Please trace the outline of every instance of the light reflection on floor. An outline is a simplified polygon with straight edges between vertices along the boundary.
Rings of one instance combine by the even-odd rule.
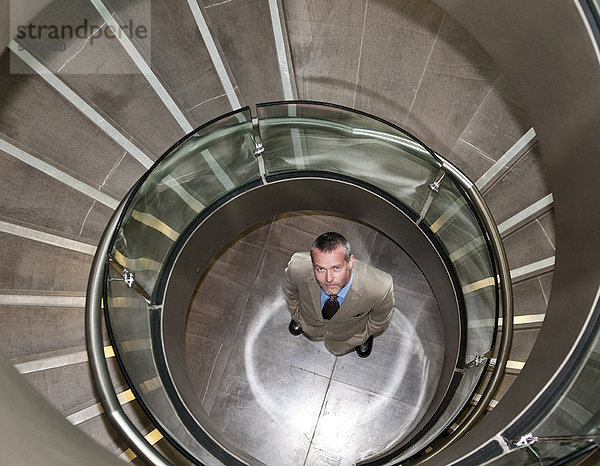
[[[315,427],[315,419],[310,410],[297,411],[292,409],[285,416],[282,412],[282,398],[269,384],[269,378],[254,363],[265,354],[277,355],[278,339],[270,338],[261,338],[262,332],[268,321],[277,320],[282,331],[281,338],[298,339],[306,354],[322,343],[310,341],[303,337],[293,337],[287,331],[286,311],[284,302],[281,297],[257,314],[247,334],[244,353],[246,376],[255,401],[259,404],[262,410],[273,422],[289,424],[290,428],[310,437],[313,445],[326,445],[327,453],[337,455],[340,464],[353,464],[356,459],[371,450],[379,450],[381,446],[402,436],[412,424],[425,403],[429,364],[420,340],[411,322],[397,310],[386,334],[387,340],[398,339],[395,346],[402,350],[392,354],[386,361],[388,371],[379,379],[377,391],[366,391],[338,381],[336,371],[351,370],[349,365],[337,367],[338,358],[332,355],[315,353],[315,357],[324,357],[331,366],[330,374],[317,374],[330,379],[322,395],[323,403]],[[380,421],[389,407],[390,401],[402,388],[407,377],[411,377],[411,384],[423,388],[417,395],[418,402],[406,410],[401,418],[396,420],[393,427]],[[285,398],[302,399],[305,388],[300,380],[292,380]],[[362,360],[353,354],[340,357],[353,360],[350,365],[359,368],[361,364],[377,363],[379,359],[375,353],[372,360]],[[409,365],[420,369],[409,374]],[[362,430],[367,431],[368,435],[355,435]],[[296,361],[278,361],[293,365]],[[376,339],[376,346],[381,342],[381,337]],[[336,388],[330,392],[331,384]],[[363,380],[363,384],[368,384],[368,380]]]
[[[288,331],[289,316],[279,290],[282,271],[292,251],[299,249],[321,227],[323,216],[307,218],[283,218],[263,227],[264,231],[254,232],[251,240],[237,243],[214,265],[204,291],[201,285],[191,309],[186,341],[190,374],[205,409],[232,443],[261,462],[270,465],[349,465],[380,451],[410,432],[422,415],[436,388],[443,358],[437,305],[424,278],[402,251],[391,254],[387,238],[352,224],[352,234],[359,235],[366,246],[356,252],[394,275],[396,307],[389,329],[375,339],[373,353],[369,358],[361,359],[354,352],[337,358],[329,353],[321,342],[310,341],[303,336],[294,337]],[[222,310],[213,310],[212,302],[220,295],[229,302],[226,315]],[[349,227],[347,222],[337,218],[338,230]]]

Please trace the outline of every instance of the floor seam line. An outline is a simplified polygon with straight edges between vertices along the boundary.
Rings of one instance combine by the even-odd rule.
[[[312,445],[315,437],[319,422],[321,418],[326,402],[328,394],[331,384],[333,380],[333,376],[335,369],[337,365],[338,358],[336,355],[335,361],[332,368],[328,383],[318,416],[315,425],[307,450],[303,465],[307,464],[308,457],[312,448]]]

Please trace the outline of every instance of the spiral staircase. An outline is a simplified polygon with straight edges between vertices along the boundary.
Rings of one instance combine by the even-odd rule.
[[[510,265],[515,302],[515,331],[507,371],[481,429],[447,450],[439,464],[448,464],[470,451],[466,441],[482,444],[518,415],[565,361],[595,302],[599,271],[593,259],[600,245],[594,233],[600,223],[593,183],[596,179],[600,93],[597,49],[589,24],[593,24],[592,13],[578,1],[533,2],[349,0],[319,1],[256,0],[236,1],[159,0],[132,2],[117,0],[55,1],[25,14],[4,3],[5,19],[50,23],[55,18],[83,19],[118,32],[131,17],[151,26],[148,37],[76,37],[65,43],[65,50],[35,49],[35,43],[6,36],[0,64],[0,156],[3,168],[0,222],[2,265],[0,292],[0,349],[4,355],[3,398],[0,449],[11,464],[71,464],[140,461],[108,423],[96,398],[85,350],[84,311],[88,275],[97,244],[115,208],[141,175],[175,142],[205,122],[240,107],[262,102],[301,99],[331,102],[374,114],[410,131],[465,172],[481,189],[501,232]],[[105,351],[113,378],[120,380],[119,397],[124,409],[153,445],[176,463],[187,461],[157,431],[138,404],[119,371],[107,337]]]

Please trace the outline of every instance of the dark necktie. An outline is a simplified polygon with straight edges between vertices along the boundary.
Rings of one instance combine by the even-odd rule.
[[[337,299],[337,295],[330,295],[324,304],[322,310],[322,315],[324,319],[328,320],[332,318],[340,307],[340,305]]]

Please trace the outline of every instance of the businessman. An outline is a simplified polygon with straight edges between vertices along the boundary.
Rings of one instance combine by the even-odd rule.
[[[296,252],[291,258],[286,269],[283,284],[283,294],[292,319],[289,325],[289,332],[296,336],[302,334],[313,340],[323,340],[327,349],[335,355],[342,355],[356,349],[358,356],[365,358],[371,354],[374,336],[384,331],[392,317],[394,304],[393,278],[388,274],[355,259],[351,251],[349,242],[340,234],[335,232],[328,232],[319,236],[314,242],[310,252]]]

